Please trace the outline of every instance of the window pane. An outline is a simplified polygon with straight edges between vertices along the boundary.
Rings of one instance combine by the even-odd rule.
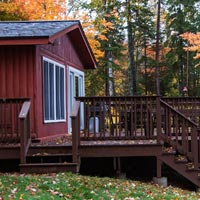
[[[64,99],[65,101],[65,97],[64,94],[65,96],[65,91],[64,87],[65,89],[64,76],[65,76],[64,72],[64,68],[60,68],[60,97],[61,111],[61,119],[64,119],[65,117],[65,106],[64,106],[65,104]]]
[[[64,96],[64,68],[57,66],[56,67],[56,118],[57,120],[62,119],[66,118],[65,117],[64,114],[65,113],[64,100],[65,99]]]
[[[49,87],[50,97],[50,105],[49,110],[50,108],[50,120],[54,120],[54,94],[55,96],[54,89],[54,65],[51,63],[49,63],[49,85],[50,89]]]
[[[69,91],[70,89],[70,96],[69,94],[70,100],[69,99],[70,103],[70,109],[69,107],[70,110],[68,111],[72,112],[73,101],[74,91],[74,81],[73,83],[74,77],[74,73],[72,72],[70,72],[70,82],[69,87],[70,85]]]
[[[65,84],[64,79],[65,81],[65,77],[64,71],[65,73],[64,67],[57,65],[52,61],[44,60],[43,63],[43,79],[44,103],[44,118],[46,121],[51,120],[64,120],[65,118]]]
[[[59,84],[60,80],[60,67],[56,66],[56,119],[61,119],[60,114],[61,112],[60,105],[61,107],[60,102],[60,82]]]
[[[43,76],[44,81],[43,79],[44,83],[43,81],[44,87],[43,85],[44,97],[44,114],[45,120],[49,120],[50,116],[49,118],[49,89],[48,84],[49,80],[48,73],[49,73],[48,62],[46,61],[43,62],[44,68],[43,66],[44,72],[43,71],[44,76],[43,74],[44,78]]]
[[[77,76],[75,76],[75,97],[78,97],[79,95],[79,77]]]

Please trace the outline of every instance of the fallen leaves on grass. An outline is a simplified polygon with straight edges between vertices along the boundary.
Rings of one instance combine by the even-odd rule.
[[[110,178],[105,178],[93,177],[77,175],[69,173],[60,173],[58,174],[30,175],[8,174],[1,174],[0,179],[0,200],[7,199],[13,200],[18,199],[22,200],[25,199],[64,199],[73,199],[80,200],[84,199],[105,200],[137,200],[142,199],[146,200],[153,199],[187,200],[195,200],[200,199],[200,194],[198,193],[180,189],[171,186],[167,187],[161,187],[152,183],[146,183],[135,181],[129,180],[125,180]]]

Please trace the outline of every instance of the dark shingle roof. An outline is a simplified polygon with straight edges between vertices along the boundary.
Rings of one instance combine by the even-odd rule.
[[[77,20],[73,21],[29,21],[9,22],[0,22],[0,38],[21,38],[42,37],[49,37],[76,24],[79,24],[79,21],[75,21]]]

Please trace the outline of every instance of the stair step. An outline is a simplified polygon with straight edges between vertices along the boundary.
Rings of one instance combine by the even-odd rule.
[[[60,146],[50,145],[46,146],[36,145],[35,146],[32,144],[29,149],[28,153],[31,155],[32,154],[37,154],[38,152],[42,154],[61,154],[72,153],[72,149],[71,146],[62,146],[64,145]]]
[[[67,162],[68,163],[72,162],[72,154],[56,153],[57,154],[47,153],[39,153],[35,154],[28,154],[27,157],[27,163],[63,163]]]
[[[189,172],[200,172],[198,171],[200,170],[195,168],[193,163],[187,163],[186,166],[186,171]]]
[[[187,164],[189,162],[187,158],[185,156],[179,155],[177,156],[175,156],[175,163],[178,163],[176,164],[181,163]]]
[[[20,164],[20,173],[38,173],[36,174],[49,173],[66,172],[71,172],[78,173],[79,169],[79,164],[77,163],[30,163],[26,164]]]
[[[63,153],[54,153],[56,154],[48,153],[38,153],[34,154],[28,154],[27,157],[59,157],[72,156],[72,155],[70,152],[69,154]]]
[[[162,151],[162,155],[165,156],[166,155],[170,155],[174,156],[176,153],[176,151],[166,152],[167,151]]]
[[[162,154],[165,155],[175,155],[176,154],[176,150],[171,147],[164,147],[162,151]]]

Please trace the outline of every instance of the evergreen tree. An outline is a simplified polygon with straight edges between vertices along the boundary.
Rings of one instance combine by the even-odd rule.
[[[147,67],[147,57],[145,54],[145,50],[148,41],[152,41],[153,38],[155,38],[155,32],[153,20],[153,13],[152,13],[148,4],[148,0],[126,0],[124,4],[125,10],[125,14],[124,18],[126,19],[127,28],[128,50],[128,75],[127,79],[129,84],[129,94],[132,95],[136,95],[140,93],[144,93],[144,88],[142,92],[141,89],[141,84],[139,85],[138,83],[140,80],[141,82],[144,77],[140,77],[138,72],[142,70]],[[145,84],[147,84],[147,74],[145,73]],[[137,86],[140,86],[139,91]]]
[[[98,70],[97,68],[98,73],[92,72],[87,73],[87,78],[91,77],[93,82],[96,78],[95,84],[89,84],[92,86],[93,94],[96,90],[99,93],[109,96],[112,96],[116,94],[115,81],[113,75],[116,70],[120,70],[120,61],[122,57],[124,37],[124,34],[122,30],[122,22],[120,18],[120,3],[116,0],[101,0],[103,1],[92,0],[90,4],[85,6],[90,10],[89,12],[95,18],[94,23],[97,28],[98,26],[98,32],[101,33],[101,37],[96,36],[96,40],[100,41],[101,49],[104,53],[104,57],[98,62]],[[90,75],[94,73],[94,76]],[[97,90],[94,89],[94,88],[98,88]]]
[[[195,6],[198,0],[167,0],[168,11],[166,19],[166,45],[170,47],[171,50],[166,59],[166,63],[168,68],[168,74],[167,81],[170,82],[169,78],[176,80],[176,90],[178,91],[177,95],[183,95],[183,87],[189,87],[189,72],[192,70],[187,68],[194,65],[194,62],[192,58],[192,54],[187,54],[183,49],[184,46],[187,45],[180,36],[182,34],[189,31],[192,32],[197,32],[199,25],[197,25],[198,17],[199,14],[196,6]]]

